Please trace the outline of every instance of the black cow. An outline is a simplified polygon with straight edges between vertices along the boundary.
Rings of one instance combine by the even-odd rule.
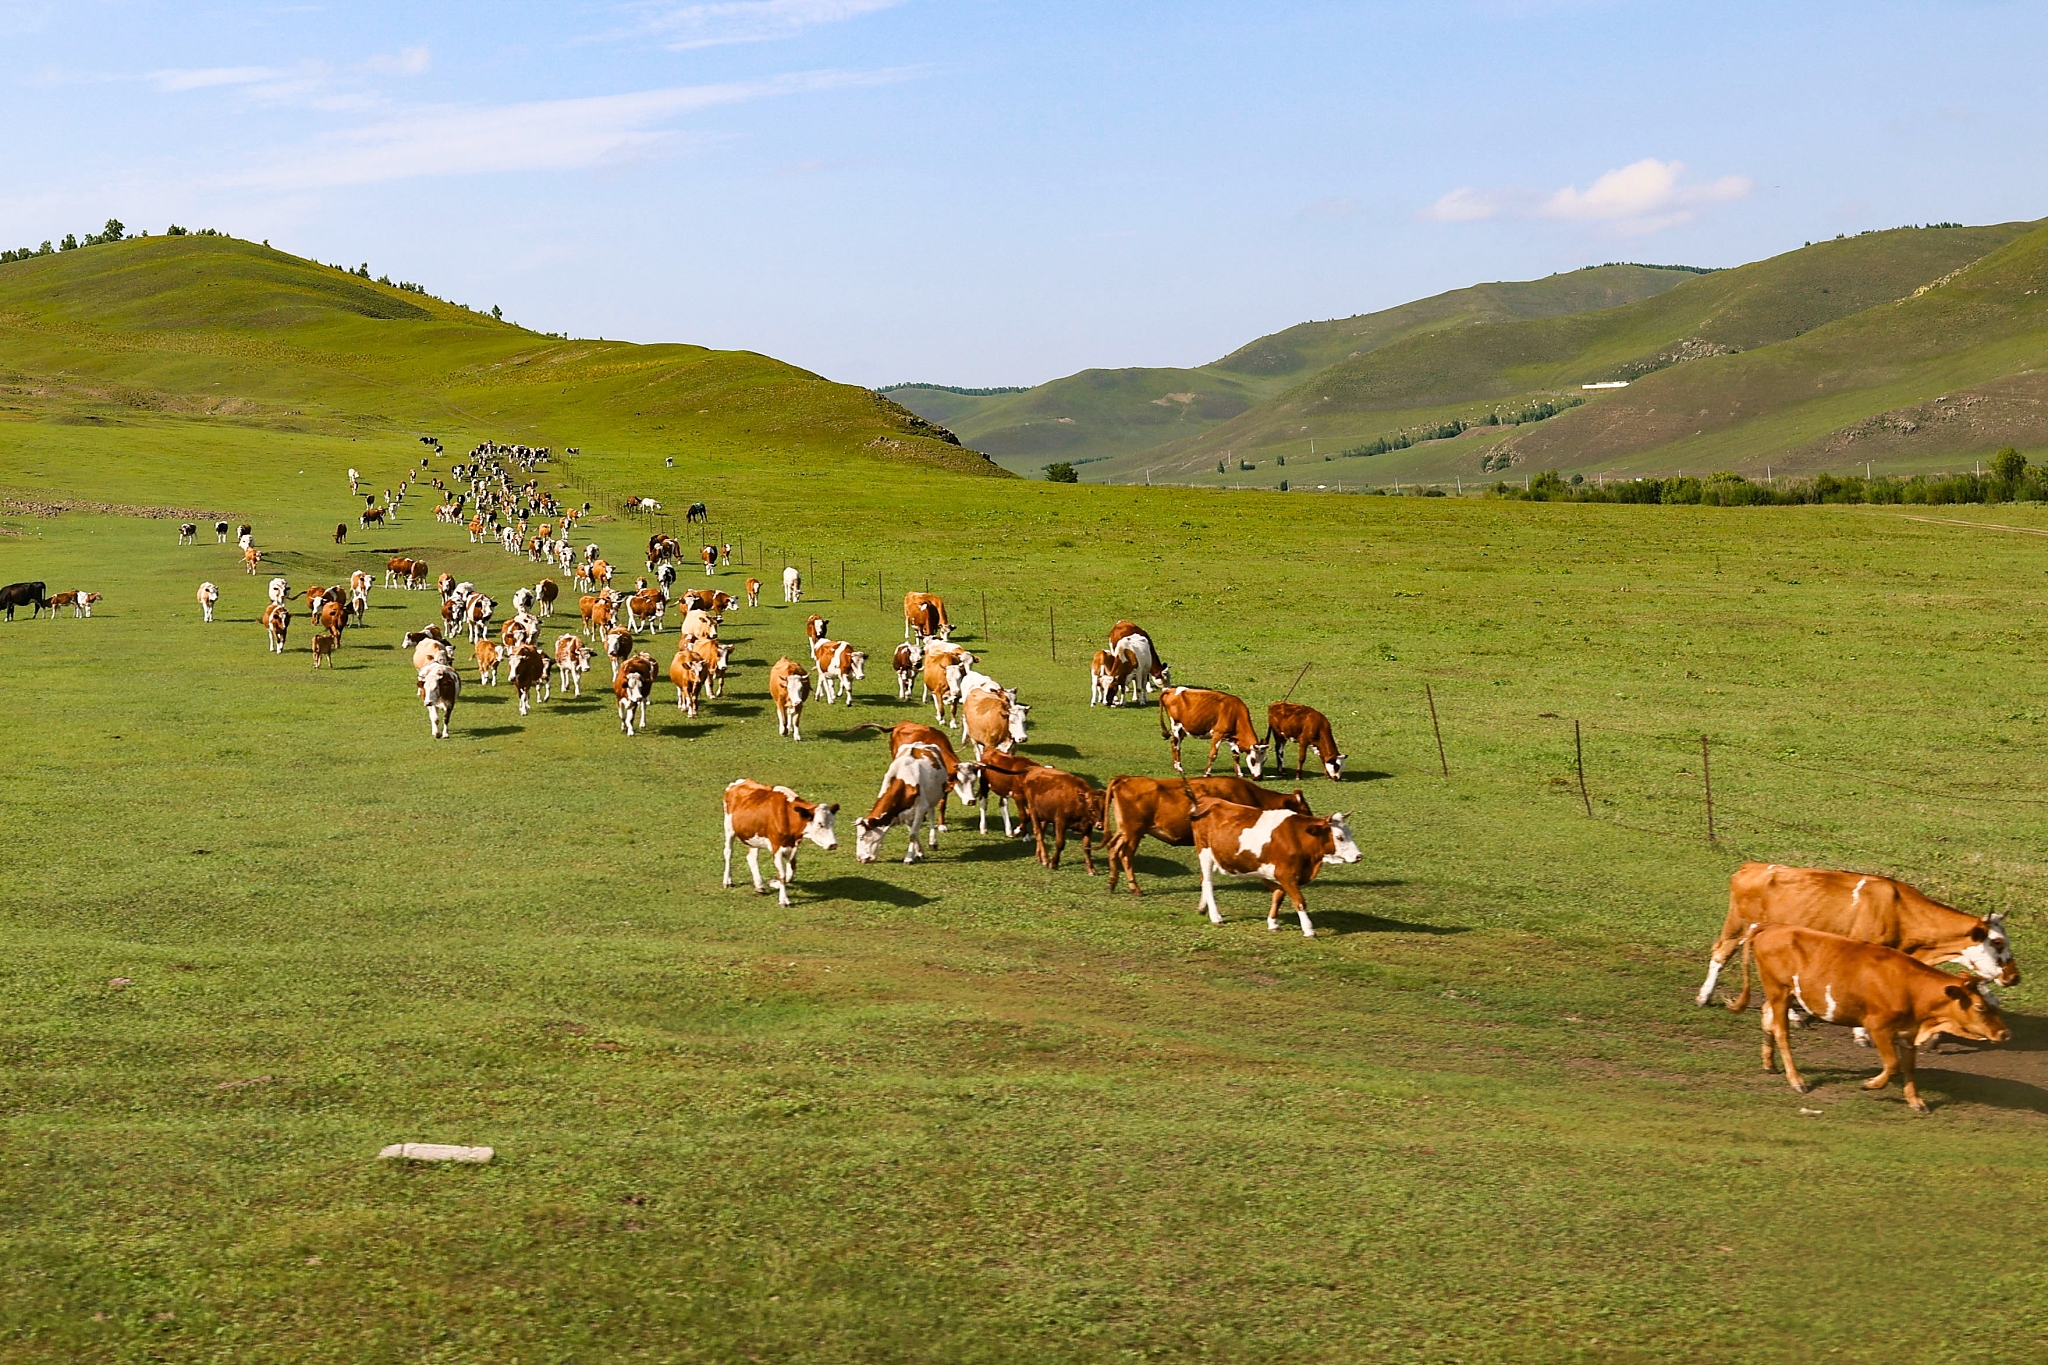
[[[217,543],[228,543],[230,527],[227,521],[219,521],[214,524],[217,537]]]
[[[4,607],[6,620],[13,622],[17,606],[30,605],[32,609],[32,620],[40,610],[48,607],[45,582],[40,581],[14,583],[0,589],[0,607]]]
[[[704,522],[708,520],[708,511],[706,505],[700,501],[690,505],[686,514],[686,523]]]

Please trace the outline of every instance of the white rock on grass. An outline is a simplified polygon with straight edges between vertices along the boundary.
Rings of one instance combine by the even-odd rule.
[[[419,1161],[442,1161],[479,1164],[490,1162],[494,1156],[494,1149],[486,1146],[468,1146],[428,1143],[400,1143],[387,1146],[378,1153],[378,1160],[397,1159]]]

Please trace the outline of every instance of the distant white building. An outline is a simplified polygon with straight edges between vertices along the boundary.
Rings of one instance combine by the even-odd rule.
[[[1591,383],[1582,384],[1582,390],[1596,390],[1615,389],[1629,386],[1630,381],[1603,381]]]

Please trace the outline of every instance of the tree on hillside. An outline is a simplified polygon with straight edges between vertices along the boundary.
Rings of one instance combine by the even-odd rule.
[[[2024,476],[2028,468],[2027,458],[2014,447],[2008,446],[1997,452],[1993,459],[1994,472],[1997,479],[2007,485],[2017,484]]]
[[[59,251],[68,251],[78,249],[80,244],[74,234],[67,234],[62,240],[58,247]]]
[[[1071,462],[1055,462],[1044,467],[1046,481],[1057,483],[1079,483],[1078,474]]]
[[[122,241],[125,237],[125,226],[117,219],[110,218],[100,233],[88,235],[84,240],[84,244],[91,245]]]

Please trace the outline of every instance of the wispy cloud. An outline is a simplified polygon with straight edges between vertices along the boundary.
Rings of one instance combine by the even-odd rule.
[[[1464,186],[1442,196],[1422,214],[1428,221],[1469,222],[1504,215],[1606,224],[1629,235],[1642,235],[1691,221],[1704,209],[1745,197],[1754,186],[1750,176],[1730,175],[1706,182],[1684,183],[1682,162],[1648,158],[1605,173],[1584,190],[1569,186],[1548,193],[1528,190],[1483,190]]]
[[[148,79],[164,92],[175,93],[208,88],[251,85],[283,79],[292,74],[279,69],[252,66],[160,70],[150,73]]]
[[[638,28],[607,36],[653,35],[674,51],[721,45],[762,42],[794,37],[818,25],[842,22],[896,6],[903,0],[712,0],[708,3],[649,7],[649,17]]]
[[[361,64],[365,70],[379,74],[412,76],[427,73],[431,64],[431,51],[426,45],[401,48],[397,53],[373,55]]]
[[[888,84],[914,77],[917,67],[861,72],[829,71],[790,74],[763,81],[672,88],[627,94],[466,109],[424,109],[319,138],[252,170],[220,178],[221,185],[287,191],[375,183],[419,177],[583,168],[620,161],[675,141],[682,135],[661,125],[683,114],[720,105],[825,90]]]

